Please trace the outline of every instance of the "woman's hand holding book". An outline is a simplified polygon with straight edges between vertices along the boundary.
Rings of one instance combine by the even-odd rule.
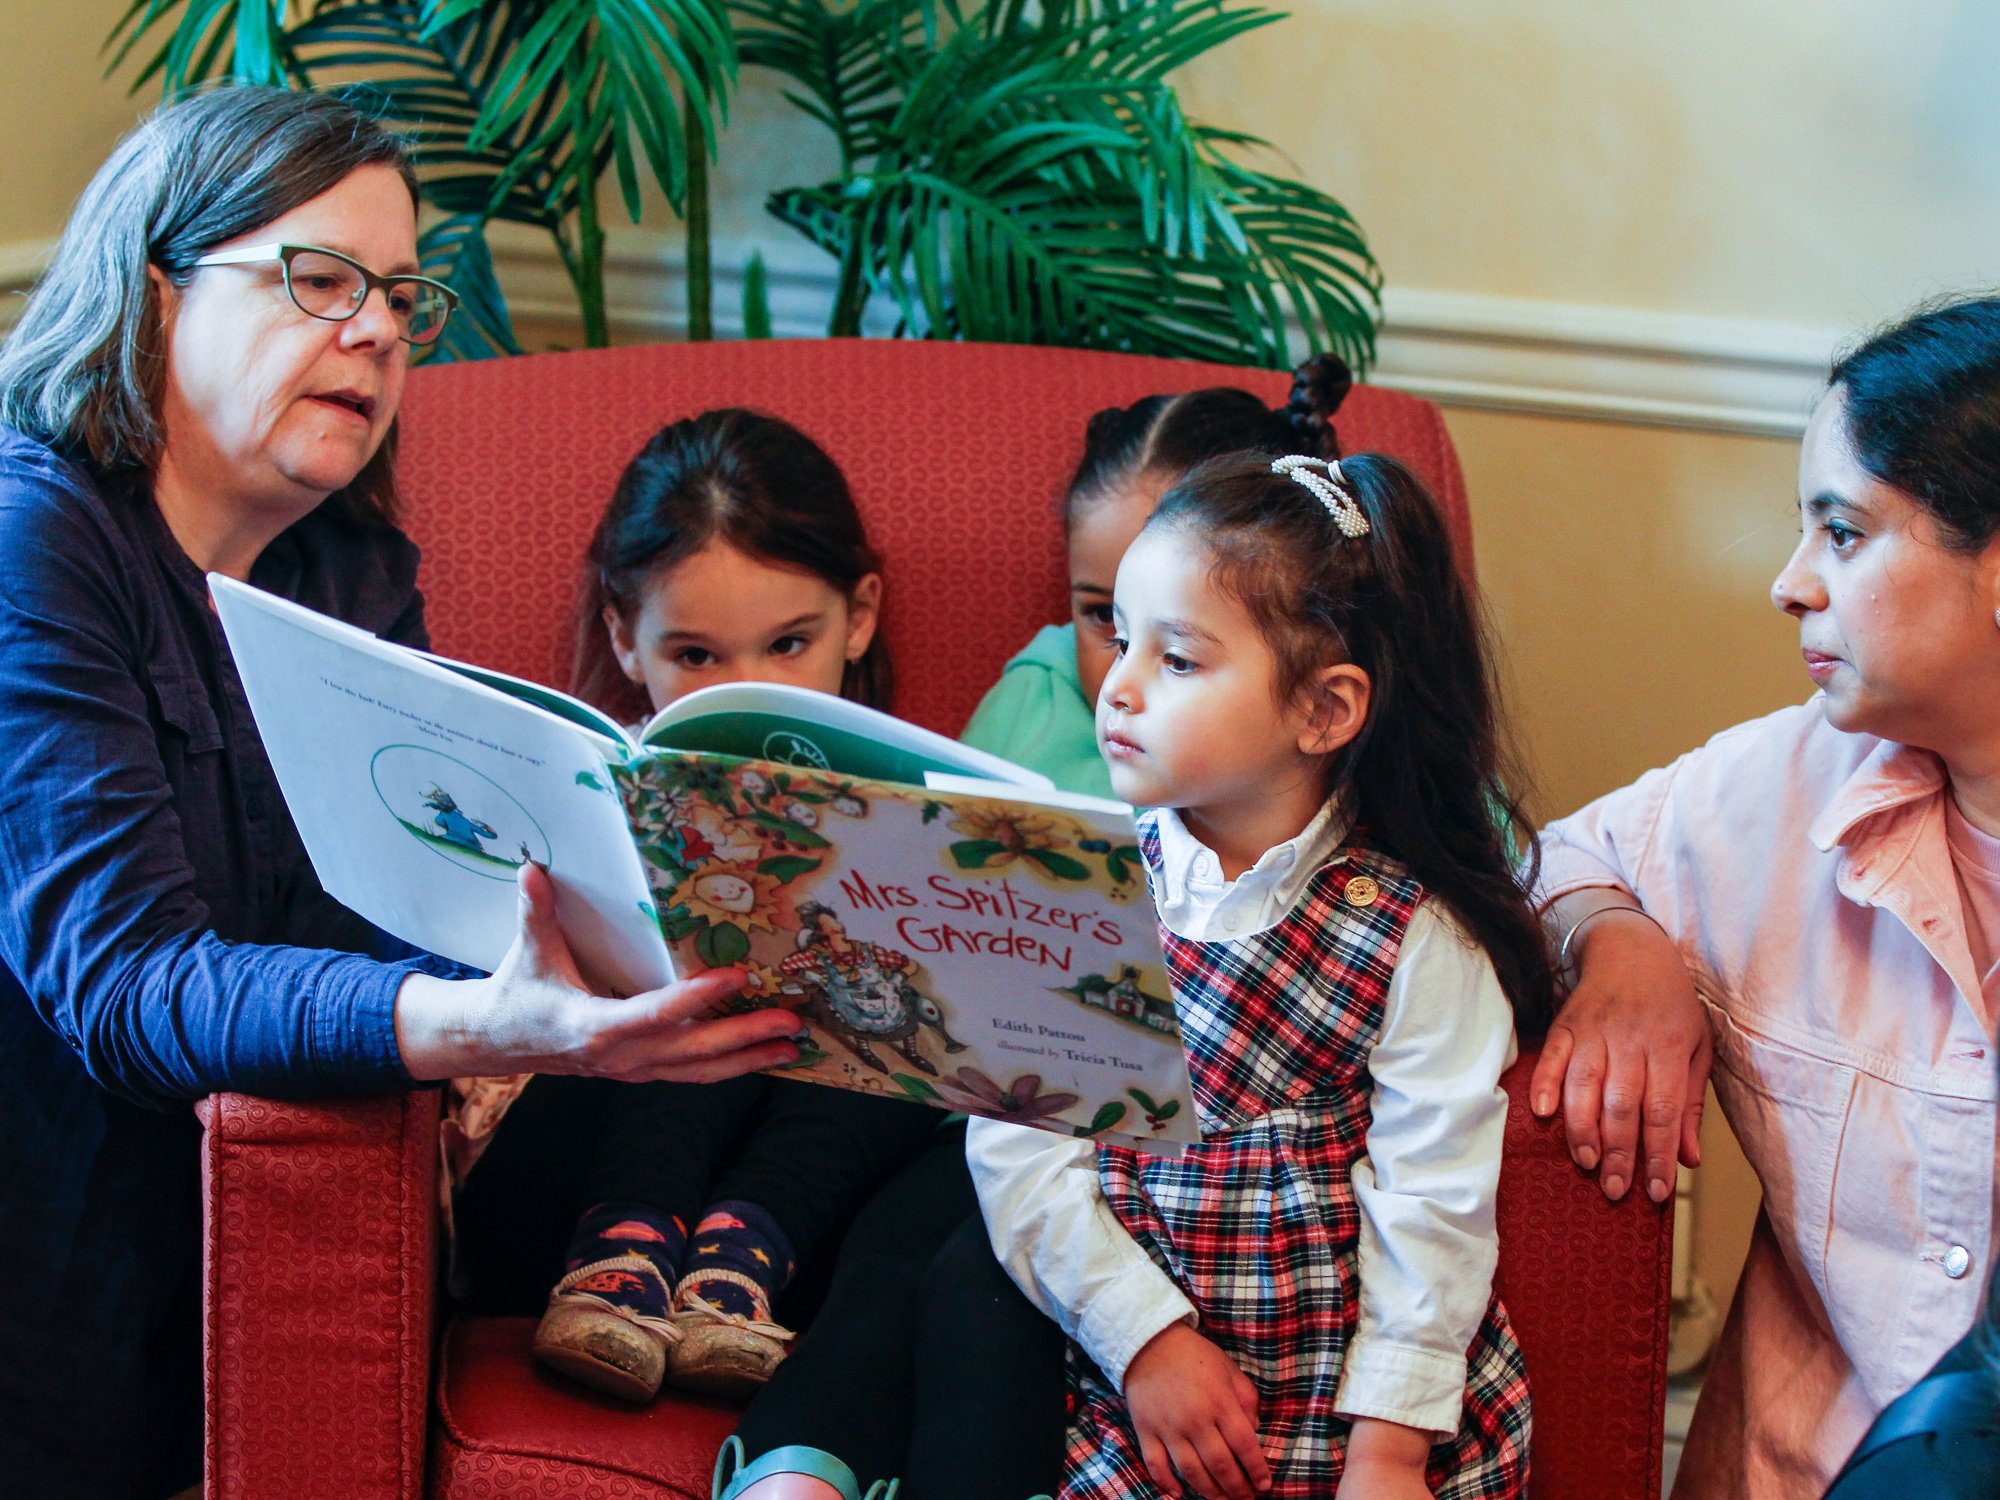
[[[598,994],[580,972],[557,922],[554,886],[546,870],[531,862],[520,869],[520,930],[502,963],[489,978],[453,981],[415,973],[406,979],[397,997],[396,1028],[404,1065],[417,1080],[533,1072],[582,1074],[634,1081],[710,1082],[795,1061],[797,1017],[780,1008],[718,1018],[716,1008],[741,991],[743,970],[716,970],[624,999]]]

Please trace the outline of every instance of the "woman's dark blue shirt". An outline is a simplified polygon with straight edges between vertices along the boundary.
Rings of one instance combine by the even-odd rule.
[[[198,1136],[189,1102],[217,1089],[306,1098],[410,1087],[394,1037],[394,995],[410,967],[455,972],[388,939],[322,892],[280,795],[198,571],[141,487],[102,486],[40,444],[0,427],[0,1469],[10,1495],[131,1496],[172,1480],[199,1447],[199,1379],[192,1323],[199,1249]],[[394,528],[346,518],[325,505],[271,543],[251,573],[254,584],[402,643],[426,644],[415,544]]]

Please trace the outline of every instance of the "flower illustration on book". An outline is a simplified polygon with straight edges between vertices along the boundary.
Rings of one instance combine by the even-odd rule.
[[[729,816],[712,804],[696,803],[687,815],[683,836],[688,853],[696,859],[710,858],[726,862],[747,862],[756,860],[763,852],[764,845],[755,828]]]
[[[952,860],[960,870],[1002,871],[1024,860],[1059,880],[1084,881],[1091,878],[1090,868],[1064,852],[1084,830],[1068,820],[1045,814],[989,804],[970,804],[958,808],[948,827],[966,836],[948,846]]]
[[[1079,1102],[1079,1096],[1069,1093],[1041,1093],[1042,1077],[1035,1073],[1019,1075],[1004,1089],[985,1073],[969,1066],[959,1068],[953,1076],[932,1082],[899,1074],[893,1077],[913,1097],[941,1101],[953,1108],[974,1115],[1028,1125],[1062,1113]]]
[[[669,904],[685,908],[691,916],[702,918],[712,925],[735,925],[745,930],[757,928],[775,932],[780,880],[747,865],[717,860],[703,860],[674,889]]]

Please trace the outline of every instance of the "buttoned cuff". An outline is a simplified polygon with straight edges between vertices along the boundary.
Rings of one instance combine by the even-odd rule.
[[[1438,1442],[1454,1436],[1461,1422],[1467,1374],[1466,1358],[1372,1340],[1353,1344],[1347,1352],[1335,1401],[1335,1414],[1350,1419],[1362,1417],[1383,1419],[1432,1433]]]
[[[1161,1332],[1177,1323],[1197,1325],[1196,1309],[1166,1273],[1148,1258],[1124,1270],[1090,1301],[1077,1325],[1076,1340],[1114,1387],[1122,1392],[1127,1366],[1142,1348]]]

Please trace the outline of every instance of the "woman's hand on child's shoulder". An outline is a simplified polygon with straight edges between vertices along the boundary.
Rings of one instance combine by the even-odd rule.
[[[1348,1439],[1342,1476],[1335,1500],[1434,1500],[1424,1477],[1432,1441],[1432,1434],[1384,1419],[1356,1418]]]
[[[1692,1167],[1700,1162],[1699,1130],[1713,1047],[1709,1021],[1678,948],[1657,923],[1635,911],[1604,908],[1602,890],[1591,889],[1557,902],[1555,918],[1565,930],[1587,913],[1592,919],[1582,932],[1576,985],[1552,1024],[1530,1087],[1531,1108],[1539,1117],[1553,1115],[1560,1104],[1572,1156],[1584,1171],[1598,1169],[1604,1194],[1618,1200],[1636,1183],[1657,1203],[1674,1191],[1676,1159]]]
[[[1271,1488],[1272,1478],[1258,1435],[1258,1395],[1254,1385],[1221,1348],[1184,1323],[1176,1323],[1151,1339],[1127,1365],[1124,1390],[1146,1467],[1155,1484],[1170,1497],[1189,1492],[1214,1500],[1247,1500]]]

